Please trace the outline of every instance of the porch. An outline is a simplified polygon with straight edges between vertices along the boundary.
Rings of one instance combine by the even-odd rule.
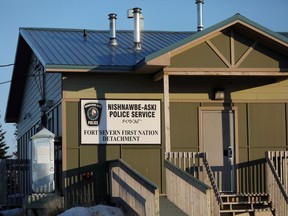
[[[172,152],[166,153],[165,159],[166,177],[166,188],[167,197],[189,215],[228,215],[276,215],[280,216],[288,215],[288,151],[267,151],[265,158],[249,162],[241,163],[235,165],[235,181],[236,185],[235,190],[228,193],[220,191],[218,186],[221,179],[219,174],[209,166],[209,157],[206,153],[196,152],[198,153],[188,152]],[[188,193],[180,193],[185,190]]]
[[[263,159],[235,165],[235,174],[236,190],[229,194],[220,192],[217,183],[217,173],[213,172],[209,164],[209,156],[202,152],[169,152],[165,154],[164,164],[166,176],[166,194],[159,194],[159,188],[121,160],[109,161],[108,163],[92,165],[63,173],[62,183],[64,187],[63,191],[58,195],[54,194],[33,194],[30,187],[29,160],[1,160],[0,166],[1,170],[0,177],[1,183],[0,204],[2,208],[24,207],[28,209],[41,209],[45,208],[42,202],[53,201],[52,196],[60,198],[57,202],[68,207],[67,203],[78,205],[85,203],[98,203],[106,199],[107,204],[124,206],[127,212],[139,215],[164,215],[162,205],[169,205],[162,201],[165,197],[174,207],[182,210],[183,214],[192,215],[274,215],[283,216],[288,214],[288,151],[268,151]]]

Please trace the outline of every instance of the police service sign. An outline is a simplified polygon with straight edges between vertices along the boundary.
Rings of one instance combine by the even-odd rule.
[[[159,100],[89,100],[83,99],[81,102],[81,143],[84,144],[161,144],[161,108]]]

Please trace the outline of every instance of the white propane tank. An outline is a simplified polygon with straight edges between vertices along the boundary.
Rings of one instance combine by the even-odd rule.
[[[54,141],[55,135],[51,132],[45,128],[44,128],[33,136],[31,138],[29,145],[30,155],[29,153],[29,158],[31,162],[30,170],[31,172],[31,187],[33,193],[50,193],[55,190],[54,169]]]

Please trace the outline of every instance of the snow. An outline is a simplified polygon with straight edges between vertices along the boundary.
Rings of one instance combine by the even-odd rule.
[[[57,216],[80,216],[78,215],[85,216],[111,216],[109,215],[118,216],[124,216],[122,212],[119,208],[109,206],[101,205],[96,205],[98,206],[88,207],[77,207],[66,210],[65,212]]]
[[[76,207],[69,209],[62,213],[57,216],[80,216],[78,215],[85,216],[112,216],[110,215],[117,216],[124,216],[124,215],[121,210],[121,209],[114,207],[103,205],[96,205],[98,206],[88,207]],[[17,209],[8,210],[0,211],[0,216],[1,214],[4,216],[18,216],[22,215],[23,211],[23,209],[21,209],[17,208]]]
[[[6,210],[0,211],[0,215],[7,216],[18,216],[22,215],[23,211],[23,209],[19,208],[14,208],[16,209]]]

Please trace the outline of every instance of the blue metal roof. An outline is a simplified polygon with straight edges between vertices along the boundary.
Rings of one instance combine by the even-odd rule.
[[[27,28],[21,28],[18,43],[9,96],[5,119],[8,122],[16,122],[19,116],[19,107],[21,106],[22,92],[25,83],[22,81],[26,74],[28,69],[28,62],[32,51],[41,62],[46,69],[63,69],[68,71],[71,69],[81,69],[94,71],[97,69],[111,71],[133,71],[138,65],[142,66],[146,63],[172,50],[189,43],[213,32],[241,22],[247,24],[245,29],[252,27],[259,30],[261,33],[257,33],[255,30],[251,30],[260,37],[262,33],[270,35],[271,37],[288,44],[288,32],[276,33],[238,14],[237,14],[225,20],[200,32],[178,32],[142,31],[141,36],[142,49],[139,52],[134,49],[134,31],[117,31],[117,39],[118,45],[114,47],[110,45],[109,40],[110,35],[109,31],[103,31],[87,30],[88,35],[84,37],[83,30],[63,29]],[[162,66],[157,67],[157,64],[150,72],[157,72]]]
[[[196,32],[175,32],[143,31],[141,34],[141,40],[142,48],[140,51],[136,51],[133,47],[133,31],[117,31],[117,40],[118,44],[116,47],[109,45],[109,31],[104,31],[86,30],[87,36],[83,35],[84,30],[58,29],[28,28],[20,28],[20,34],[32,49],[45,67],[50,68],[56,67],[59,68],[94,68],[98,66],[106,67],[117,66],[131,68],[147,56],[166,47],[190,36]]]

